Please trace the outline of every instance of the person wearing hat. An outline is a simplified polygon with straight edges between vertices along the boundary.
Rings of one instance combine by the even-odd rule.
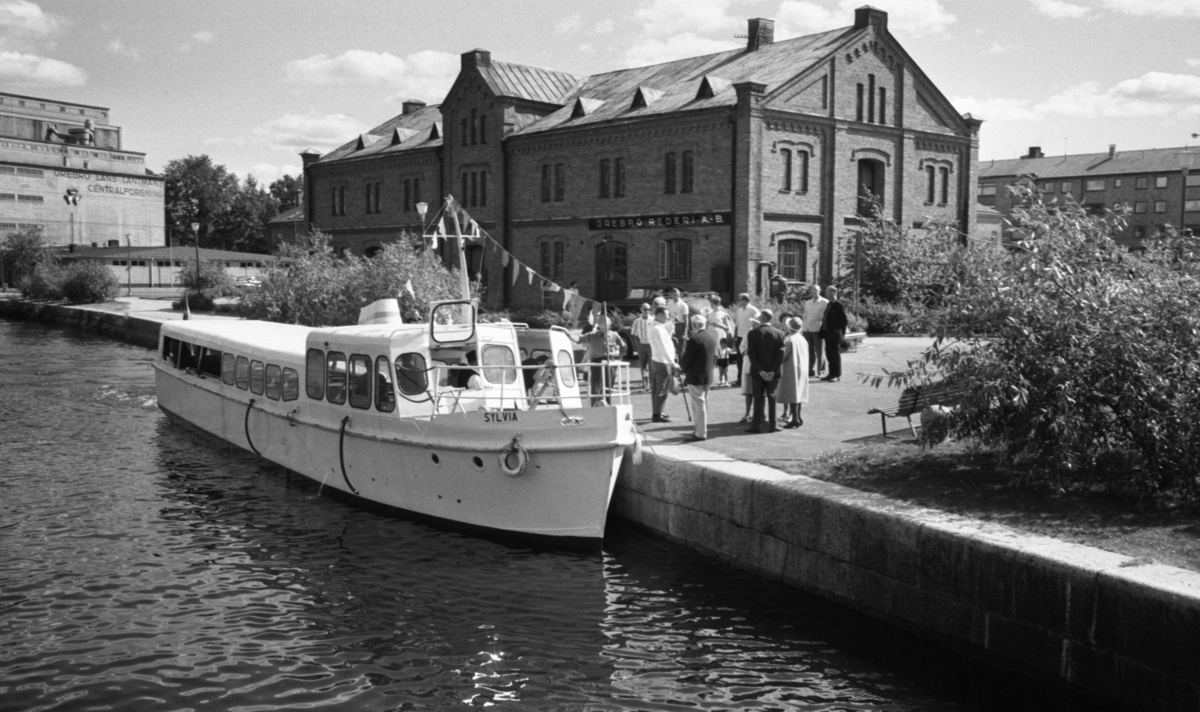
[[[772,324],[773,314],[770,309],[762,309],[758,315],[760,324],[747,335],[747,347],[753,398],[753,420],[746,432],[755,433],[764,432],[764,406],[766,406],[767,416],[765,432],[777,432],[775,392],[780,379],[783,356],[784,335]]]
[[[759,309],[750,303],[750,298],[747,293],[743,293],[738,296],[737,307],[734,322],[734,350],[738,353],[737,366],[737,377],[733,384],[735,386],[741,385],[743,381],[744,356],[746,352],[747,338],[749,334],[756,326],[750,322],[757,319],[759,315]]]
[[[680,367],[687,390],[685,397],[689,399],[694,427],[690,441],[702,441],[707,439],[707,400],[718,344],[718,340],[713,331],[706,328],[708,320],[702,315],[693,315],[690,320],[690,334],[680,359]]]
[[[791,429],[803,425],[801,414],[802,404],[808,402],[809,373],[808,368],[809,359],[807,342],[802,331],[803,323],[801,319],[786,313],[780,318],[788,334],[784,338],[783,356],[780,380],[776,395],[777,402],[784,406],[783,418],[785,422],[782,427]]]

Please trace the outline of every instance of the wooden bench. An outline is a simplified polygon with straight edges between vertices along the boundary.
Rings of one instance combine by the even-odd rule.
[[[868,414],[880,414],[883,436],[887,437],[887,417],[906,417],[913,438],[917,437],[912,418],[912,414],[918,414],[928,406],[941,405],[954,405],[960,402],[965,394],[965,389],[942,382],[921,386],[908,387],[903,390],[897,406],[885,409],[873,408],[868,410]]]
[[[839,346],[839,351],[846,352],[852,351],[857,352],[857,349],[866,338],[866,332],[849,332],[844,335],[842,342]]]

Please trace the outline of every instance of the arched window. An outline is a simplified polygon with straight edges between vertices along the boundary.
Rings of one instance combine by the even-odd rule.
[[[940,176],[940,194],[939,205],[945,205],[948,203],[949,191],[949,182],[948,178],[949,174],[949,169],[943,166],[938,169]]]
[[[782,165],[782,174],[781,191],[792,191],[792,175],[793,167],[792,150],[784,148],[780,150],[781,161]]]
[[[925,169],[927,180],[927,191],[926,204],[932,204],[935,202],[936,189],[935,176],[935,167],[932,165],[927,165]]]

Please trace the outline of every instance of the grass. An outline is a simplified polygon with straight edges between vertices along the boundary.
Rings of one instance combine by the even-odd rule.
[[[771,462],[772,467],[930,508],[1130,556],[1142,563],[1155,562],[1200,572],[1200,514],[1193,509],[1140,507],[1102,492],[1083,489],[1061,490],[1043,482],[1032,482],[997,453],[955,441],[922,451],[914,440],[880,440],[852,450],[787,465]]]

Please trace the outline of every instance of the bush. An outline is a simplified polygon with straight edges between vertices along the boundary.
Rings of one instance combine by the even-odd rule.
[[[443,265],[439,258],[414,238],[402,235],[399,241],[386,245],[372,258],[354,256],[338,257],[333,253],[328,235],[317,232],[306,242],[298,246],[284,245],[280,256],[291,265],[270,268],[262,277],[261,287],[243,295],[239,313],[248,318],[313,326],[356,325],[361,308],[378,299],[398,298],[405,322],[426,321],[431,303],[460,297],[459,277]],[[405,284],[410,282],[415,295],[408,292]]]
[[[111,301],[119,294],[120,284],[116,275],[104,265],[95,261],[83,260],[69,264],[62,272],[61,293],[63,298],[72,303],[95,303]]]
[[[946,306],[929,317],[938,339],[911,369],[887,376],[895,384],[942,378],[958,383],[971,395],[951,416],[954,433],[1000,447],[1014,459],[1029,463],[1031,478],[1064,487],[1093,487],[1144,500],[1200,500],[1200,362],[1200,246],[1194,238],[1172,234],[1149,245],[1142,255],[1133,255],[1113,241],[1114,219],[1088,216],[1074,205],[1059,205],[1053,211],[1040,204],[1031,184],[1016,188],[1015,202],[1032,206],[1014,211],[1012,220],[1022,238],[1008,251],[996,247],[958,248],[945,262]],[[1114,477],[1112,462],[1126,463]]]
[[[239,294],[233,279],[228,273],[223,263],[217,262],[202,262],[198,274],[194,265],[180,267],[179,280],[189,297],[189,308],[201,310],[211,309],[215,298],[235,296]],[[208,304],[207,308],[197,306],[197,304]]]
[[[572,326],[570,318],[559,311],[528,309],[519,309],[493,312],[488,312],[483,316],[490,321],[498,321],[502,319],[507,319],[512,322],[527,324],[530,328],[545,329],[554,326],[568,328]]]
[[[889,334],[910,333],[921,331],[919,318],[915,317],[910,308],[902,305],[885,303],[871,298],[865,298],[859,306],[859,321],[863,323],[865,331],[870,334]]]
[[[46,262],[34,266],[33,271],[18,279],[18,287],[23,297],[27,299],[57,301],[63,298],[61,287],[62,277],[62,270],[55,262]]]

